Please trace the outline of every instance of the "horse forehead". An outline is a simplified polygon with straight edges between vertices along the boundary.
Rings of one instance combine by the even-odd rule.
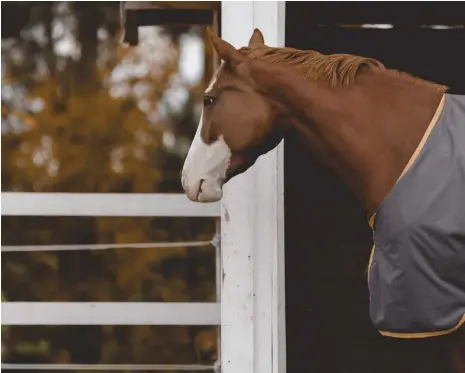
[[[222,63],[218,69],[217,69],[212,78],[209,85],[205,91],[206,95],[207,94],[211,93],[216,90],[221,89],[222,86],[226,85],[227,82],[232,80],[233,76],[225,67],[225,63],[223,61]]]
[[[224,68],[223,66],[223,62],[222,62],[218,69],[214,72],[213,76],[210,81],[209,85],[205,91],[207,94],[213,90],[217,84],[218,78],[218,76]]]

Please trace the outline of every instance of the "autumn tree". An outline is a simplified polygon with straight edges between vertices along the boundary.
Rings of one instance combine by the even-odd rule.
[[[121,45],[119,2],[15,2],[2,10],[2,19],[7,11],[10,26],[16,18],[21,26],[18,34],[8,32],[2,42],[2,191],[92,193],[147,193],[182,192],[179,180],[180,169],[197,124],[200,98],[208,78],[205,74],[193,82],[184,80],[180,70],[182,43],[185,38],[203,42],[203,30],[191,27],[140,28],[140,43],[136,48]],[[124,249],[97,251],[6,253],[2,255],[2,294],[7,300],[50,301],[215,301],[215,253],[211,246],[197,248],[157,249]],[[55,362],[102,363],[178,363],[195,361],[192,345],[196,337],[185,328],[139,327],[14,327],[7,330],[9,360],[18,362],[37,361]],[[196,240],[210,240],[214,231],[214,222],[209,219],[138,218],[2,217],[2,245],[27,245],[117,243]],[[215,340],[214,334],[204,330],[210,340]]]

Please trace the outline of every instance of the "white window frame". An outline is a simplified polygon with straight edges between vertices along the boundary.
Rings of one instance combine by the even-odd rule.
[[[221,326],[221,365],[223,373],[286,373],[286,363],[284,264],[284,171],[283,154],[284,146],[282,142],[276,149],[261,157],[251,169],[232,180],[224,188],[224,195],[222,201],[222,241]],[[226,1],[222,3],[222,37],[236,47],[246,46],[254,28],[259,28],[263,33],[267,45],[280,47],[284,45],[285,1],[244,2]]]

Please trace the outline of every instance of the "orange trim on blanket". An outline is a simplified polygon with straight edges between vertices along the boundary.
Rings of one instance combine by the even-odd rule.
[[[374,255],[375,249],[375,244],[373,244],[369,260],[368,267],[368,271],[367,280],[369,284],[370,269],[372,264],[372,263]]]
[[[465,322],[465,313],[456,326],[450,329],[439,331],[430,332],[410,333],[402,333],[390,332],[378,330],[381,335],[388,337],[401,338],[405,339],[424,338],[439,336],[449,334],[453,332],[458,330]]]
[[[444,108],[445,100],[445,95],[443,95],[437,109],[422,138],[401,174],[397,180],[396,183],[401,179],[414,163],[424,146],[436,124]],[[465,322],[465,314],[464,314],[457,325],[451,329],[431,332],[409,333],[400,333],[378,330],[381,335],[388,337],[409,339],[418,338],[425,338],[449,334],[459,329]],[[369,278],[370,270],[374,256],[375,248],[375,244],[374,244],[371,251],[368,267],[368,274],[367,278],[369,283]],[[375,212],[369,219],[369,226],[374,230],[376,214]]]
[[[417,147],[413,153],[398,179],[397,178],[396,184],[404,175],[408,171],[415,161],[420,153],[429,137],[437,122],[444,108],[445,102],[445,95],[443,95],[437,109]],[[376,212],[369,219],[370,228],[374,229],[374,227]]]
[[[378,332],[382,335],[388,337],[399,338],[404,339],[425,338],[439,336],[449,334],[459,329],[465,322],[465,313],[456,326],[450,329],[438,331],[430,332],[408,333],[400,333],[384,331],[378,329]],[[375,249],[375,245],[373,245],[369,261],[368,270],[368,281],[369,283],[370,268],[373,260]],[[371,301],[371,295],[370,298]]]

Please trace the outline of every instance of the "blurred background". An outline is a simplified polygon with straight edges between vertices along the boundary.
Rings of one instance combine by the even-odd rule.
[[[138,29],[139,45],[122,44],[121,13],[120,2],[2,2],[1,78],[2,192],[137,193],[181,193],[180,171],[197,126],[202,106],[202,96],[214,69],[213,53],[205,40],[204,26],[145,26]],[[215,247],[207,244],[197,247],[64,251],[2,252],[2,301],[65,301],[216,302],[215,271]],[[13,363],[194,364],[215,362],[217,353],[217,327],[151,326],[40,326],[34,327],[2,326],[2,362]],[[210,241],[215,233],[215,218],[152,218],[48,217],[4,216],[1,221],[3,245],[54,245],[142,243],[172,241]]]

